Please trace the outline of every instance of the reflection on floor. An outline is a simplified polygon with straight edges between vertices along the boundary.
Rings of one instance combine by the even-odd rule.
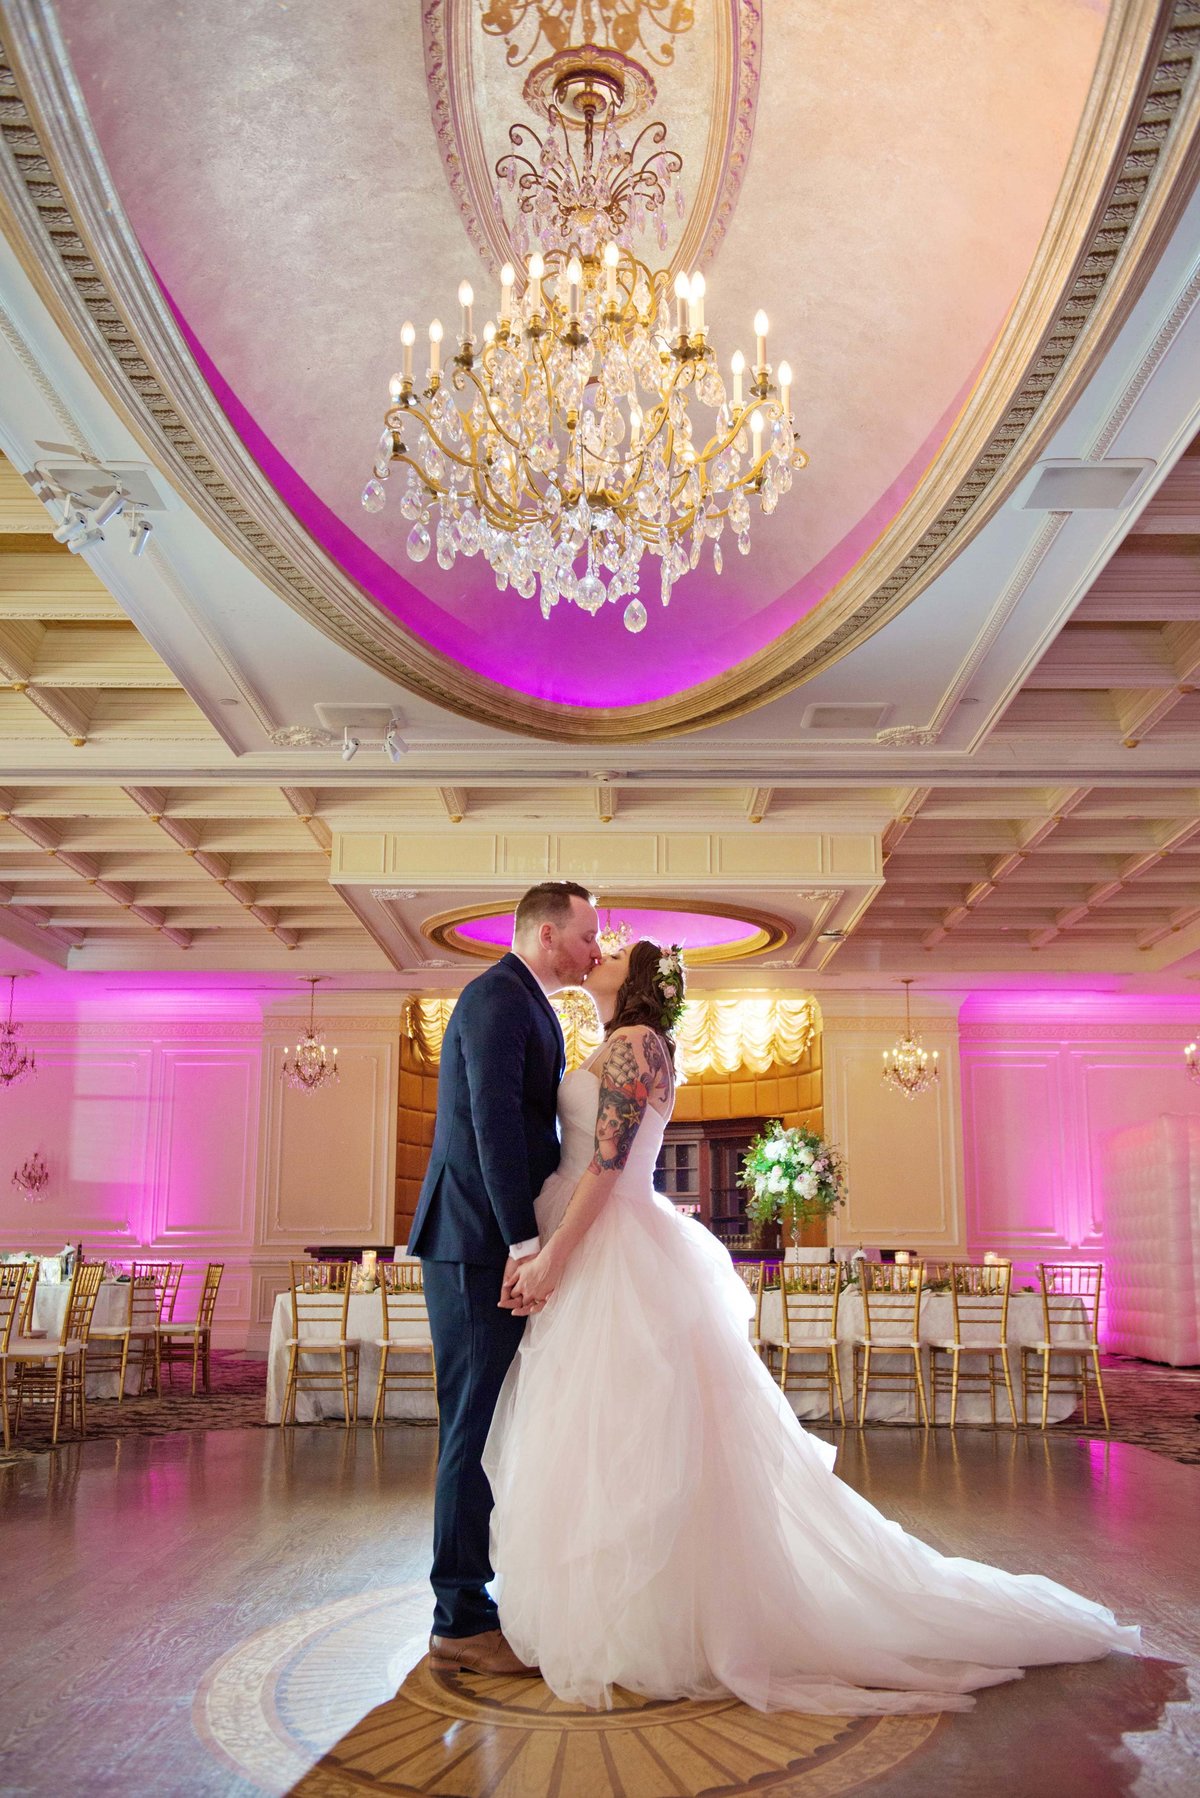
[[[985,1691],[970,1715],[857,1720],[757,1715],[732,1702],[658,1705],[630,1698],[604,1716],[559,1704],[541,1684],[434,1675],[422,1655],[428,1623],[426,1569],[434,1447],[431,1434],[397,1427],[379,1433],[251,1430],[90,1443],[0,1471],[0,1519],[6,1551],[0,1625],[9,1670],[0,1689],[0,1793],[11,1794],[187,1795],[424,1793],[501,1798],[685,1798],[878,1792],[913,1798],[963,1793],[1055,1798],[1193,1794],[1200,1743],[1200,1705],[1187,1698],[1188,1670],[1200,1698],[1200,1570],[1194,1550],[1200,1472],[1122,1444],[984,1433],[845,1432],[839,1470],[883,1510],[943,1550],[1053,1575],[1145,1625],[1150,1658],[1032,1671],[1021,1684]]]

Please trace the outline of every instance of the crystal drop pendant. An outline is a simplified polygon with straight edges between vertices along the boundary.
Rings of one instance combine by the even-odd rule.
[[[720,576],[723,566],[723,556],[720,541],[718,540],[713,543],[712,561],[714,572]]]
[[[382,510],[386,502],[386,492],[380,480],[373,477],[365,484],[361,497],[361,502],[364,509],[371,513],[376,513]]]
[[[407,552],[410,559],[415,562],[423,562],[429,554],[431,546],[430,536],[424,525],[418,522],[409,534],[406,543]]]
[[[647,612],[641,601],[633,598],[627,606],[623,615],[623,621],[626,629],[634,634],[639,633],[645,626],[647,622]]]

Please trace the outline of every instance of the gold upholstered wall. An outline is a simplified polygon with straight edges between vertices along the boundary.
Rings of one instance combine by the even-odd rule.
[[[393,1239],[398,1246],[406,1242],[431,1146],[436,1108],[437,1069],[428,1067],[420,1060],[413,1041],[402,1033],[400,1040],[400,1066],[396,1132],[395,1231]]]

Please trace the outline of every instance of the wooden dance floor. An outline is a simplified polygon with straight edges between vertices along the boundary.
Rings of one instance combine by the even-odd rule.
[[[1200,1471],[1123,1444],[983,1432],[845,1432],[839,1470],[877,1505],[944,1551],[1052,1575],[1145,1625],[1151,1658],[1031,1672],[1021,1684],[984,1691],[970,1715],[861,1720],[758,1715],[733,1702],[667,1704],[628,1699],[603,1716],[559,1704],[541,1683],[436,1676],[423,1659],[430,1601],[425,1583],[435,1447],[432,1432],[397,1426],[384,1432],[240,1430],[90,1443],[0,1471],[4,1556],[0,1625],[6,1664],[0,1695],[0,1794],[243,1798],[259,1792],[337,1798],[374,1793],[544,1798],[816,1798],[861,1791],[913,1798],[965,1793],[1010,1798],[1167,1798],[1200,1790],[1200,1704],[1188,1698],[1188,1674],[1200,1695]]]

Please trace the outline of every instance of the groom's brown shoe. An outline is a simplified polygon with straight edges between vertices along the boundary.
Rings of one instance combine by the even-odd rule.
[[[537,1677],[540,1669],[528,1666],[516,1655],[500,1630],[496,1629],[462,1638],[453,1638],[431,1635],[429,1645],[430,1666],[440,1670],[451,1670],[499,1676],[520,1677]]]

